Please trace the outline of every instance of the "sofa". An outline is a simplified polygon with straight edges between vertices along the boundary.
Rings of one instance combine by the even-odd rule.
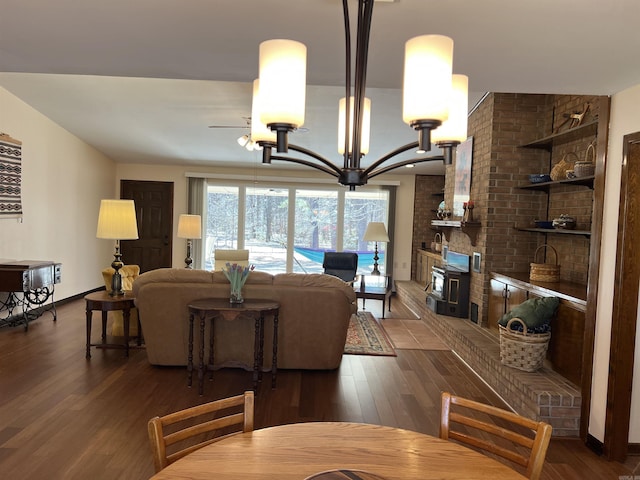
[[[340,364],[345,344],[350,318],[357,310],[356,296],[352,287],[338,278],[323,274],[304,274],[286,273],[274,275],[254,270],[249,276],[242,290],[245,299],[267,299],[279,302],[278,357],[278,369],[302,369],[321,370],[337,368]],[[230,286],[223,272],[165,268],[147,272],[139,276],[133,284],[133,292],[140,319],[149,362],[154,365],[178,366],[187,364],[188,353],[189,321],[188,304],[196,299],[209,298],[229,298]],[[214,363],[216,368],[225,366],[240,367],[250,370],[253,365],[254,323],[246,318],[238,318],[232,321],[215,319]],[[265,317],[265,349],[264,368],[270,370],[273,334],[273,317]],[[198,359],[199,332],[197,320],[194,324],[194,362]],[[205,341],[205,358],[208,358],[208,341]],[[209,320],[205,334],[208,338]]]

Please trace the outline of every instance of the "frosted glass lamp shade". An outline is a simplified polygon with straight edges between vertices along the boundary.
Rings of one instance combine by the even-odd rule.
[[[431,133],[431,138],[434,143],[461,143],[467,139],[468,111],[468,76],[456,74],[452,76],[452,90],[449,104],[450,106],[449,119]]]
[[[179,218],[178,229],[178,237],[188,239],[201,239],[201,216],[197,215],[181,214]]]
[[[380,222],[369,222],[362,240],[369,242],[371,241],[380,242],[389,242],[389,238],[384,223]]]
[[[124,240],[139,239],[136,218],[135,205],[133,200],[126,200],[104,199],[101,201],[99,213],[96,237],[101,239]]]
[[[275,143],[276,141],[276,133],[271,131],[260,119],[261,116],[262,106],[260,99],[259,79],[255,79],[253,83],[252,111],[251,118],[251,139],[255,142],[261,142],[259,141]]]
[[[410,125],[421,120],[436,120],[444,122],[449,116],[449,104],[452,76],[453,39],[440,35],[423,35],[411,39],[405,43],[405,54],[403,100],[403,120]]]
[[[275,39],[262,42],[259,49],[259,75],[260,103],[261,107],[260,120],[264,125],[281,124],[291,125],[296,129],[304,124],[306,84],[306,46],[299,42],[282,39]]]
[[[370,134],[371,102],[369,98],[365,98],[363,105],[363,116],[361,130],[361,137],[360,154],[365,155],[369,152]],[[339,102],[339,114],[338,137],[338,153],[344,154],[345,139],[344,138],[345,133],[346,111],[346,97],[342,97]],[[349,153],[352,153],[353,147],[352,143],[353,137],[354,107],[354,96],[350,97],[350,116],[349,139]]]

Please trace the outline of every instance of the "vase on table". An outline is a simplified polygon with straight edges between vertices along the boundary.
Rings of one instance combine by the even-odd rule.
[[[250,272],[254,269],[254,266],[242,266],[235,264],[226,263],[226,269],[223,269],[223,272],[230,283],[230,304],[239,304],[243,303],[242,288],[246,281]]]

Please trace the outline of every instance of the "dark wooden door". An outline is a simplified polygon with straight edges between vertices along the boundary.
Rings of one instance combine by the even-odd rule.
[[[166,182],[121,180],[121,199],[133,199],[135,203],[138,227],[139,240],[121,241],[121,250],[124,263],[140,265],[141,273],[154,269],[172,266],[173,196],[173,182]]]
[[[629,447],[629,438],[631,403],[635,355],[636,324],[638,316],[638,292],[640,285],[640,256],[638,246],[640,235],[640,132],[624,135],[623,153],[624,159],[622,169],[618,225],[616,267],[612,320],[609,377],[607,399],[604,448],[605,453],[609,459],[621,462],[625,460]],[[633,454],[637,451],[636,445]]]

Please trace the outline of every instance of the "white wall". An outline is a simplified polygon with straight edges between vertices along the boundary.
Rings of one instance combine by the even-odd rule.
[[[114,245],[107,241],[95,239],[100,198],[114,198],[115,163],[92,148],[4,89],[0,86],[0,131],[22,141],[22,183],[23,219],[0,219],[0,259],[25,260],[48,260],[62,263],[62,283],[55,287],[55,299],[60,300],[103,285],[100,271],[113,260]]]
[[[609,143],[606,173],[605,200],[603,225],[602,252],[608,252],[601,256],[597,309],[591,407],[591,413],[589,423],[589,433],[600,441],[604,440],[609,360],[613,303],[613,288],[615,276],[615,254],[617,243],[617,229],[623,146],[623,136],[640,130],[640,116],[638,112],[640,105],[640,85],[639,85],[612,96]],[[635,362],[629,442],[640,443],[640,341],[636,338]]]
[[[197,172],[207,175],[218,175],[222,178],[240,178],[268,182],[277,174],[277,181],[285,181],[289,178],[316,178],[322,181],[336,182],[326,175],[317,174],[309,169],[290,171],[270,169],[269,177],[262,176],[254,170],[245,169],[203,168],[171,166],[161,166],[118,164],[116,174],[118,186],[121,180],[142,180],[174,182],[174,208],[173,217],[174,221],[172,266],[176,268],[184,266],[184,259],[186,255],[186,241],[177,237],[177,227],[179,215],[187,212],[187,179],[184,175],[188,172]],[[383,180],[397,183],[396,216],[393,277],[398,280],[410,280],[411,274],[413,205],[415,184],[415,175],[386,175]]]

